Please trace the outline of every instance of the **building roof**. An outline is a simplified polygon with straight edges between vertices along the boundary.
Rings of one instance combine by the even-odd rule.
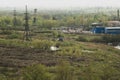
[[[106,27],[106,29],[120,29],[120,27]]]
[[[93,23],[90,25],[95,26],[102,26],[104,24],[100,23]]]

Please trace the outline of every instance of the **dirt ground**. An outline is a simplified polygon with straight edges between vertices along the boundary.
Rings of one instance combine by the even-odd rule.
[[[59,59],[55,54],[55,52],[45,51],[47,52],[43,51],[42,51],[38,49],[27,48],[13,47],[8,47],[1,45],[0,46],[0,66],[9,67],[23,67],[28,65],[37,64],[39,63],[44,64],[49,66],[51,65],[55,65],[57,60]]]
[[[54,52],[46,51],[42,51],[38,49],[28,48],[12,47],[7,47],[3,45],[0,45],[0,73],[3,74],[7,75],[8,76],[14,76],[19,75],[19,72],[23,67],[35,64],[43,64],[47,66],[52,66],[56,65],[58,60],[62,58],[61,57],[56,55],[56,53]]]

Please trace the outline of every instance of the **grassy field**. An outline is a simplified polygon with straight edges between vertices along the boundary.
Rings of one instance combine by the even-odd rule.
[[[55,31],[53,31],[43,32],[45,31],[38,33],[32,33],[32,40],[30,41],[26,41],[22,40],[22,32],[7,34],[0,34],[1,38],[0,39],[0,80],[51,80],[120,80],[120,50],[116,49],[112,46],[110,46],[103,44],[90,41],[91,40],[95,38],[99,38],[102,36],[100,35],[96,35],[76,34],[67,34],[59,33]],[[59,45],[60,50],[56,51],[52,51],[50,50],[50,46],[56,46],[54,45]],[[57,36],[59,35],[64,36],[64,41],[57,41]],[[38,79],[35,79],[34,76],[38,77]],[[81,39],[81,37],[83,38],[85,39]],[[40,73],[41,75],[37,75]],[[42,75],[41,73],[43,70]],[[26,75],[27,72],[27,77]]]

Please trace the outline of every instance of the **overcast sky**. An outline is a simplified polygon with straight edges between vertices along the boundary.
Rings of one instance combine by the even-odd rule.
[[[69,8],[73,7],[71,8],[78,7],[120,7],[120,0],[0,0],[0,7],[21,7],[21,8],[25,6],[26,4],[30,7],[33,8],[37,8],[35,7],[39,8],[37,7],[42,8]]]

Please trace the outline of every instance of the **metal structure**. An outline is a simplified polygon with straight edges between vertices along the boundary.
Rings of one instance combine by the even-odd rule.
[[[13,24],[15,28],[17,24],[16,12],[15,8],[14,11],[14,15],[13,13],[14,18],[13,19]]]
[[[118,21],[120,21],[119,14],[119,10],[117,10],[117,17]]]
[[[24,40],[29,41],[30,41],[30,36],[29,23],[29,19],[28,15],[27,6],[26,6],[25,19],[25,29],[24,36]]]
[[[36,19],[37,13],[37,9],[34,9],[34,13],[33,24],[35,25],[37,21],[37,17]]]

